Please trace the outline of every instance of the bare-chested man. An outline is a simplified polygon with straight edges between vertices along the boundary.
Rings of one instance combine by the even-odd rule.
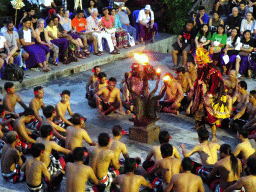
[[[14,118],[10,118],[6,120],[4,120],[1,122],[0,123],[0,142],[1,140],[6,141],[5,134],[6,133],[10,131],[9,126],[8,126],[10,123],[11,122],[13,123],[15,119]],[[4,118],[7,112],[5,111],[5,107],[2,105],[0,105],[0,118]],[[1,147],[1,143],[0,145]]]
[[[101,71],[101,70],[100,66],[94,66],[94,69],[93,67],[92,72],[95,73],[91,76],[90,77],[87,82],[86,87],[86,98],[89,99],[93,98],[94,93],[92,92],[94,91],[90,91],[94,89],[94,85],[93,87],[95,81],[97,80],[98,76]]]
[[[241,143],[237,145],[233,153],[236,158],[240,153],[242,156],[243,160],[243,164],[246,165],[247,160],[251,155],[255,154],[256,151],[255,150],[252,146],[248,138],[249,133],[248,130],[244,129],[239,129],[237,132],[237,136]]]
[[[220,160],[216,163],[215,163],[214,167],[209,176],[210,179],[216,176],[217,174],[220,175],[220,183],[215,185],[216,186],[212,188],[216,188],[217,191],[222,191],[224,190],[231,185],[233,185],[240,177],[241,172],[242,174],[242,166],[241,161],[232,154],[231,147],[227,144],[222,144],[220,148],[220,156],[221,160]],[[215,180],[214,183],[216,183]]]
[[[213,166],[217,161],[218,159],[217,152],[220,148],[220,146],[219,144],[208,141],[209,137],[209,133],[207,129],[203,129],[203,128],[198,130],[198,139],[200,143],[200,144],[195,146],[191,151],[187,152],[185,149],[185,145],[183,144],[181,144],[182,152],[184,157],[189,157],[195,153],[198,153],[200,156],[200,160],[201,158],[202,165],[199,165],[199,164],[195,162],[194,164],[195,164],[194,168],[199,167],[196,173],[197,174],[201,176],[201,171],[204,170],[210,171]]]
[[[17,101],[25,110],[27,107],[24,103],[16,93],[15,91],[15,87],[13,83],[11,82],[6,82],[4,86],[4,90],[5,89],[7,93],[4,97],[3,101],[3,105],[5,106],[6,111],[13,112],[15,113],[15,108]],[[16,118],[18,117],[18,114],[15,114]]]
[[[238,90],[237,91],[238,87],[238,84],[239,80],[237,78],[237,72],[235,70],[231,70],[227,79],[224,80],[225,87],[228,89],[228,94],[233,98],[237,92]]]
[[[242,177],[234,184],[228,187],[224,192],[233,192],[233,190],[238,190],[242,188],[242,187],[244,188],[246,192],[253,191],[255,191],[256,187],[256,159],[251,157],[250,157],[247,162],[247,168],[249,171],[250,175],[243,177]]]
[[[168,133],[169,132],[164,130],[159,133],[159,140],[160,144],[159,146],[155,146],[151,148],[150,152],[148,153],[144,163],[143,164],[143,168],[148,172],[152,169],[156,162],[162,159],[162,157],[160,147],[163,144],[168,144],[170,139],[170,134]],[[181,158],[177,149],[173,145],[173,152],[172,157],[174,157],[181,160]],[[155,159],[153,160],[152,161],[152,156]]]
[[[70,91],[66,90],[65,90],[60,94],[61,98],[61,101],[56,105],[56,109],[57,115],[54,120],[55,123],[60,124],[60,122],[64,122],[65,126],[73,126],[73,125],[70,121],[65,118],[65,114],[67,110],[68,111],[70,116],[74,115],[71,109],[69,99],[70,101]]]
[[[46,125],[51,125],[51,126],[53,129],[54,136],[61,141],[64,141],[65,142],[66,137],[62,136],[59,132],[63,132],[62,133],[66,132],[66,129],[63,128],[53,122],[53,121],[57,114],[55,108],[53,106],[49,105],[50,106],[46,106],[43,110],[43,113],[45,117],[42,121],[41,126]]]
[[[184,93],[184,97],[181,102],[181,108],[184,110],[186,110],[190,103],[189,97],[188,96],[190,92],[193,88],[192,82],[191,81],[189,77],[185,75],[185,68],[183,67],[179,67],[176,72],[177,72],[177,79],[176,77],[177,82],[181,85],[183,93]]]
[[[175,188],[175,192],[203,192],[205,191],[204,188],[202,179],[198,176],[192,173],[191,172],[193,165],[193,163],[191,159],[189,158],[185,158],[182,160],[181,171],[183,173],[173,175],[170,182],[164,190],[164,192],[169,192],[174,188]]]
[[[67,128],[66,137],[66,141],[65,148],[66,148],[72,151],[77,147],[82,147],[83,141],[84,140],[90,145],[96,145],[96,143],[92,141],[86,130],[84,130],[84,122],[87,120],[80,115],[75,113],[72,117],[72,121],[74,125],[75,126],[70,126]]]
[[[125,161],[125,166],[126,174],[122,174],[117,176],[112,183],[111,190],[111,191],[118,192],[139,192],[139,189],[141,185],[142,185],[150,189],[152,189],[152,185],[142,176],[138,175],[135,175],[134,172],[136,168],[136,160],[133,158],[127,158]],[[120,186],[120,190],[115,186],[118,185]]]
[[[84,152],[85,152],[83,148],[79,147],[78,147],[74,149],[73,153],[74,163],[67,163],[66,170],[66,192],[84,192],[86,187],[86,184],[89,178],[95,185],[99,185],[100,183],[95,174],[90,166],[87,166],[83,164]],[[102,191],[100,190],[99,190],[100,192]]]
[[[117,175],[115,171],[109,171],[109,169],[110,165],[114,167],[115,170],[118,170],[121,166],[115,159],[115,155],[113,151],[109,149],[109,144],[110,138],[108,134],[106,133],[100,133],[98,137],[98,146],[93,147],[89,148],[88,153],[89,151],[89,164],[92,168],[96,176],[100,181],[101,184],[105,184],[107,188],[108,187],[109,187],[112,181],[116,176]]]
[[[164,78],[166,78],[167,83],[166,95],[165,93],[164,101],[160,101],[159,103],[162,107],[161,111],[170,113],[174,113],[178,115],[179,113],[178,109],[180,108],[182,99],[184,98],[184,93],[183,93],[181,85],[174,79],[172,74],[171,73],[167,73]],[[162,93],[162,92],[165,87],[165,84],[161,89],[160,93]]]
[[[121,152],[124,158],[129,158],[129,156],[127,150],[126,145],[120,141],[121,138],[123,134],[123,130],[121,126],[117,125],[115,125],[112,129],[113,138],[110,143],[109,145],[111,150],[114,152],[115,156],[115,159],[118,163],[121,154]]]
[[[240,81],[239,83],[238,81],[237,93],[233,96],[232,101],[233,99],[233,104],[237,112],[239,112],[249,100],[249,93],[247,91],[247,83],[244,81]]]
[[[187,63],[187,68],[188,72],[185,73],[187,77],[188,76],[190,79],[193,87],[194,85],[194,84],[197,78],[197,69],[196,65],[194,61],[191,61]]]
[[[49,125],[43,125],[40,130],[41,134],[41,137],[39,137],[36,139],[36,143],[40,143],[44,144],[45,148],[45,150],[42,156],[41,161],[44,162],[48,170],[51,174],[55,174],[56,171],[63,167],[59,166],[57,169],[56,165],[55,167],[56,161],[55,157],[51,156],[52,150],[66,154],[69,154],[73,152],[60,146],[56,143],[54,141],[50,141],[53,136],[53,130],[51,126]],[[61,164],[60,162],[59,164]]]
[[[23,145],[25,146],[26,145],[35,143],[35,139],[31,138],[32,134],[32,132],[28,129],[26,128],[25,124],[28,123],[35,118],[34,113],[34,111],[30,108],[26,108],[24,112],[23,111],[22,116],[14,121],[14,131],[16,131],[20,137],[21,142],[25,144],[23,144],[22,143],[22,147],[25,149],[28,147],[23,147]]]
[[[237,114],[233,117],[229,123],[229,124],[234,126],[234,128],[238,130],[239,128],[244,127],[242,128],[247,128],[254,125],[256,123],[255,119],[256,115],[256,92],[255,90],[251,90],[253,91],[250,91],[249,100],[249,102],[245,103],[245,104]]]
[[[40,143],[37,143],[32,145],[31,149],[31,153],[33,157],[26,160],[21,169],[21,171],[25,172],[26,177],[26,181],[28,190],[32,192],[37,191],[41,192],[43,190],[42,175],[49,181],[53,183],[54,185],[54,179],[59,176],[64,174],[64,170],[58,171],[58,173],[54,175],[50,174],[44,162],[41,161],[45,148],[44,144]]]
[[[116,86],[116,78],[112,77],[110,79],[109,77],[109,82],[108,86],[104,87],[101,89],[95,94],[97,106],[99,111],[102,115],[107,115],[119,109],[120,114],[124,114],[124,112],[122,108],[122,104],[121,100],[120,91]]]
[[[21,157],[22,155],[22,153],[17,150],[16,147],[17,146],[19,145],[20,141],[18,134],[14,131],[9,131],[6,136],[7,144],[5,144],[2,150],[1,163],[1,170],[3,178],[9,182],[15,183],[19,181],[22,181],[24,177],[24,172],[19,172],[18,169],[17,165],[21,167],[23,165],[23,161]]]
[[[173,153],[173,148],[171,144],[162,144],[160,150],[161,148],[161,154],[163,158],[163,159],[158,161],[154,167],[148,174],[153,174],[157,171],[159,170],[159,172],[162,177],[162,183],[160,184],[162,189],[165,188],[170,181],[172,177],[174,174],[178,174],[180,171],[181,164],[181,160],[176,158],[172,157]],[[155,185],[155,189],[159,189],[159,186]]]
[[[39,116],[39,111],[42,107],[42,109],[45,107],[43,102],[43,98],[44,94],[43,88],[42,86],[38,86],[34,88],[34,94],[35,96],[33,100],[29,103],[29,107],[33,110],[35,114],[35,118],[40,122],[42,122],[42,119],[40,115]]]

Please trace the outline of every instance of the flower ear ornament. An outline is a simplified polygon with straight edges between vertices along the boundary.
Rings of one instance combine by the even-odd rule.
[[[93,68],[92,71],[94,74],[96,72],[95,68]]]

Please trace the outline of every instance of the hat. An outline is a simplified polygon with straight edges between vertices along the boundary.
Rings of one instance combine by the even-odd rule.
[[[148,3],[145,7],[145,10],[151,10],[151,7]]]

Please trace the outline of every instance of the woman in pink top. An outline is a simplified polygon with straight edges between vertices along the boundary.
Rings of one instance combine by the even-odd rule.
[[[111,34],[111,39],[112,37],[113,44],[116,50],[118,50],[116,44],[117,46],[115,34],[116,30],[115,25],[115,18],[111,15],[109,15],[109,11],[108,8],[103,8],[103,15],[104,15],[101,20],[100,23],[103,28],[105,28],[105,30],[106,32]]]

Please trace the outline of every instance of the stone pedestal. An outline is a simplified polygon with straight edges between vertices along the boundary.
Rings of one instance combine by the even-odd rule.
[[[152,123],[146,126],[141,127],[135,126],[129,128],[129,139],[137,141],[144,143],[151,143],[158,140],[159,133],[160,131],[160,127],[156,126],[155,123],[155,122]]]

